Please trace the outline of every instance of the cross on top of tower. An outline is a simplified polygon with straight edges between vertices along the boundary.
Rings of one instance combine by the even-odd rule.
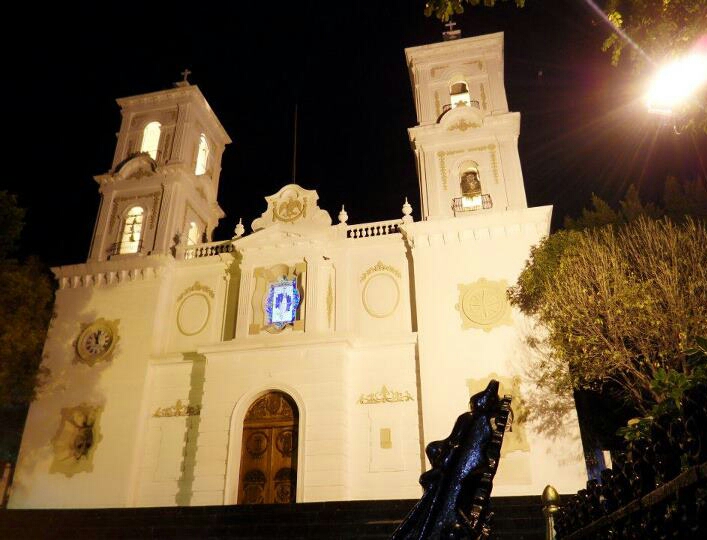
[[[456,23],[450,19],[444,26],[448,29],[443,32],[443,41],[447,41],[461,38],[461,29],[455,29]]]
[[[175,83],[174,84],[178,87],[189,86],[190,84],[188,78],[191,73],[192,75],[192,71],[187,68],[186,68],[180,73],[183,77],[184,78],[182,80]]]

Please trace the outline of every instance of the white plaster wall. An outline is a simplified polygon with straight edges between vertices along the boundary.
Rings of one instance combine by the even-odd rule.
[[[513,324],[495,327],[489,331],[473,328],[462,329],[462,317],[456,307],[460,302],[459,284],[471,284],[481,278],[494,281],[503,279],[513,286],[532,246],[545,232],[541,220],[533,223],[544,209],[536,209],[498,214],[491,218],[456,218],[454,225],[439,222],[416,224],[413,253],[415,272],[424,437],[425,444],[448,436],[457,416],[469,408],[469,379],[488,378],[491,373],[507,376],[519,375],[526,381],[529,352],[524,343],[527,321],[517,312],[513,312]],[[571,418],[564,434],[552,441],[529,428],[530,455],[503,459],[494,487],[494,495],[540,494],[547,483],[553,484],[562,492],[572,492],[582,487],[587,480],[576,418]],[[520,479],[507,468],[521,465],[530,471],[530,477]]]
[[[351,500],[415,498],[420,496],[421,490],[418,481],[422,468],[416,371],[416,334],[409,334],[395,343],[374,345],[366,348],[354,349],[351,353],[351,385],[353,392],[350,416],[350,434],[351,460],[350,477],[351,489],[350,496]],[[414,400],[376,403],[360,403],[360,398],[375,393],[380,394],[383,386],[390,392],[410,393]],[[391,429],[391,448],[381,448],[380,429]]]
[[[226,272],[226,264],[222,262],[218,256],[182,262],[181,263],[169,288],[165,293],[165,301],[162,324],[159,330],[165,335],[166,342],[159,349],[167,353],[194,351],[197,347],[218,342],[222,333],[227,289]],[[208,316],[204,314],[201,309],[189,309],[191,304],[186,304],[180,313],[181,304],[191,295],[197,295],[197,301],[208,304]],[[181,331],[177,320],[184,325]]]
[[[347,271],[344,279],[338,280],[338,296],[343,308],[348,311],[347,318],[351,325],[346,329],[359,338],[372,337],[395,333],[411,332],[411,316],[408,262],[405,245],[401,235],[394,235],[389,237],[379,237],[350,240],[347,245],[346,258]],[[380,261],[386,269],[370,272]]]
[[[297,502],[348,499],[349,446],[347,438],[349,419],[350,393],[346,377],[348,360],[343,343],[326,343],[295,346],[289,341],[274,347],[230,342],[203,352],[207,359],[203,406],[199,427],[197,443],[193,504],[235,504],[237,497],[243,419],[248,408],[259,396],[270,390],[280,390],[289,394],[298,405],[300,418],[299,436]]]
[[[192,416],[155,416],[157,410],[175,406],[179,399],[184,406],[195,404],[191,402],[193,362],[188,358],[175,357],[152,363],[150,367],[149,385],[147,393],[146,407],[142,414],[145,418],[143,445],[137,463],[138,468],[136,497],[134,502],[136,506],[173,506],[178,504],[178,497],[185,467],[185,449],[188,439],[193,438],[197,427],[198,417]]]
[[[153,325],[152,316],[161,280],[153,279],[94,287],[65,288],[57,291],[55,308],[56,316],[51,324],[45,346],[45,359],[43,365],[51,370],[50,380],[30,409],[22,442],[9,506],[13,508],[118,507],[127,505],[131,491],[133,457],[138,433],[138,417],[140,412]],[[99,425],[101,438],[96,444],[92,472],[80,472],[70,477],[49,471],[54,455],[51,440],[59,429],[61,409],[77,406],[82,403],[104,406]],[[81,323],[90,323],[101,317],[111,320],[119,319],[119,341],[111,361],[98,363],[91,367],[82,363],[75,363],[75,342],[81,330]]]

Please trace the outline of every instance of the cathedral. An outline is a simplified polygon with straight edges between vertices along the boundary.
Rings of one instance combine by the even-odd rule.
[[[562,435],[550,437],[524,414],[525,398],[534,388],[528,376],[531,354],[524,342],[531,323],[507,302],[506,289],[515,283],[533,245],[549,233],[552,206],[528,208],[517,144],[521,115],[508,109],[504,85],[502,32],[408,48],[405,52],[418,122],[407,131],[420,180],[421,220],[404,200],[398,217],[385,221],[349,225],[346,210],[319,208],[317,191],[292,183],[265,197],[261,215],[247,228],[239,222],[232,239],[212,242],[212,232],[224,214],[217,199],[223,152],[231,140],[198,87],[185,81],[168,90],[118,99],[122,120],[110,171],[95,178],[101,198],[87,262],[52,269],[58,281],[55,312],[44,347],[44,364],[52,375],[29,410],[9,504],[10,508],[75,508],[210,505],[419,498],[418,478],[429,466],[424,451],[426,444],[447,437],[456,417],[468,407],[469,398],[495,377],[513,398],[513,424],[505,437],[493,495],[539,495],[548,483],[564,494],[582,488],[587,479],[576,416],[568,420]]]

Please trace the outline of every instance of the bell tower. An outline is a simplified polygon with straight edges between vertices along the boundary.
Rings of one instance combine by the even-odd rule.
[[[102,198],[89,255],[91,261],[170,253],[178,241],[193,244],[210,241],[213,230],[224,214],[217,201],[222,152],[231,140],[198,87],[189,83],[186,70],[183,79],[172,89],[118,99],[122,120],[111,171],[95,177]]]
[[[525,192],[517,145],[520,126],[520,114],[508,111],[503,75],[503,32],[409,48],[405,51],[414,96],[418,125],[409,129],[409,137],[416,158],[420,185],[423,219],[456,217],[527,208]]]

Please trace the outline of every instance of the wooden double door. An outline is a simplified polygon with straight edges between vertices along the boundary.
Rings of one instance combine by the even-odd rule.
[[[256,400],[249,409],[244,420],[238,498],[238,504],[295,503],[297,470],[297,452],[298,410],[293,400],[286,394],[276,391],[271,391]]]

